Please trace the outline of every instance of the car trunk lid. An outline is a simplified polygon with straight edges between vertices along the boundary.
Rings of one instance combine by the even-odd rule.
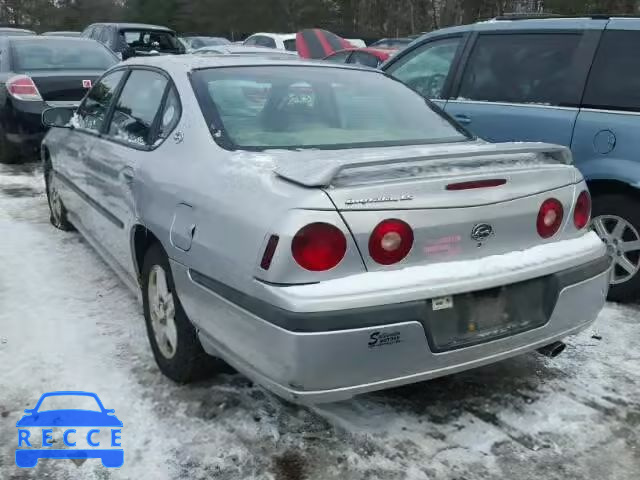
[[[42,71],[22,72],[31,77],[38,89],[44,101],[63,101],[67,102],[72,101],[79,103],[84,97],[88,90],[103,72],[90,70],[84,71],[62,70],[64,71]]]
[[[479,142],[469,142],[441,146],[380,149],[375,152],[350,152],[353,158],[341,161],[337,152],[328,152],[324,161],[315,151],[317,161],[293,161],[294,156],[283,155],[276,159],[276,174],[307,187],[321,187],[331,199],[352,233],[368,270],[377,270],[402,266],[475,258],[523,249],[568,235],[571,229],[566,221],[574,204],[575,184],[581,180],[575,168],[569,166],[570,156],[565,148],[541,144],[512,144],[492,145]],[[370,235],[381,221],[398,218],[413,229],[414,241],[411,251],[400,263],[388,266],[377,263],[370,254]],[[564,219],[560,232],[551,239],[543,240],[537,232],[536,221],[541,204],[548,198],[557,198],[564,208]]]

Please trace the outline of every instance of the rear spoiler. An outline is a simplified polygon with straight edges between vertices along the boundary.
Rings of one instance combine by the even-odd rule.
[[[421,173],[440,170],[458,167],[475,169],[481,167],[507,168],[530,163],[553,163],[572,164],[571,151],[565,147],[541,143],[513,143],[491,144],[483,142],[466,143],[433,146],[390,148],[362,151],[353,150],[353,156],[349,157],[348,151],[341,150],[338,156],[336,151],[281,151],[274,155],[276,174],[292,182],[308,187],[327,187],[332,185],[336,179],[350,174],[349,170],[362,169],[369,167],[407,167],[412,163],[411,168],[418,167]]]

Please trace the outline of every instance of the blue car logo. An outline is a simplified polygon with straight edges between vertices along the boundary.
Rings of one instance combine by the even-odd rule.
[[[81,459],[100,458],[104,466],[110,468],[122,467],[124,460],[124,450],[120,448],[122,422],[114,415],[114,410],[105,408],[96,393],[77,391],[57,391],[43,394],[34,408],[25,410],[26,414],[17,422],[18,432],[18,448],[15,454],[16,466],[24,468],[35,467],[40,458],[61,459]],[[43,408],[42,403],[52,397],[62,397],[57,399],[66,401],[74,399],[95,400],[99,410],[69,409],[59,409],[51,410]],[[65,429],[62,436],[64,445],[71,448],[53,449],[53,431],[56,427]],[[74,449],[80,439],[76,428],[91,427],[86,434],[86,444],[92,448]],[[102,430],[110,430],[110,448],[102,448],[96,437]],[[37,428],[41,430],[38,436]]]

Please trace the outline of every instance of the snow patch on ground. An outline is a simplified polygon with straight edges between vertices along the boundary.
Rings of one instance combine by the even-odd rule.
[[[315,480],[415,479],[420,480],[546,479],[550,480],[591,479],[635,480],[640,470],[640,307],[608,304],[592,329],[570,339],[565,353],[553,360],[531,354],[444,378],[362,396],[341,403],[305,408],[284,402],[228,368],[206,381],[186,386],[175,385],[159,373],[149,349],[140,308],[135,299],[77,234],[56,231],[49,225],[42,175],[38,168],[0,165],[0,448],[0,479],[214,479]],[[122,437],[126,460],[122,469],[104,469],[97,459],[83,462],[42,460],[35,469],[18,469],[14,464],[17,420],[48,390],[77,389],[96,392],[124,423]],[[13,194],[2,191],[2,186],[34,188],[38,194]]]

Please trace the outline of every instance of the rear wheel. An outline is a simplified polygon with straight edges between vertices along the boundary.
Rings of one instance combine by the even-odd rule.
[[[176,382],[186,383],[204,376],[211,365],[211,358],[203,350],[194,327],[188,318],[178,298],[167,257],[160,245],[156,243],[150,247],[145,256],[142,272],[142,291],[144,315],[148,336],[155,359],[162,373]]]
[[[592,227],[605,243],[613,264],[610,289],[608,299],[615,301],[624,302],[633,300],[640,297],[640,202],[630,197],[622,195],[602,195],[594,199]]]
[[[69,221],[67,217],[67,211],[60,197],[58,186],[58,180],[49,164],[45,169],[45,179],[47,199],[50,211],[50,223],[57,228],[64,231],[73,231],[74,227]]]

